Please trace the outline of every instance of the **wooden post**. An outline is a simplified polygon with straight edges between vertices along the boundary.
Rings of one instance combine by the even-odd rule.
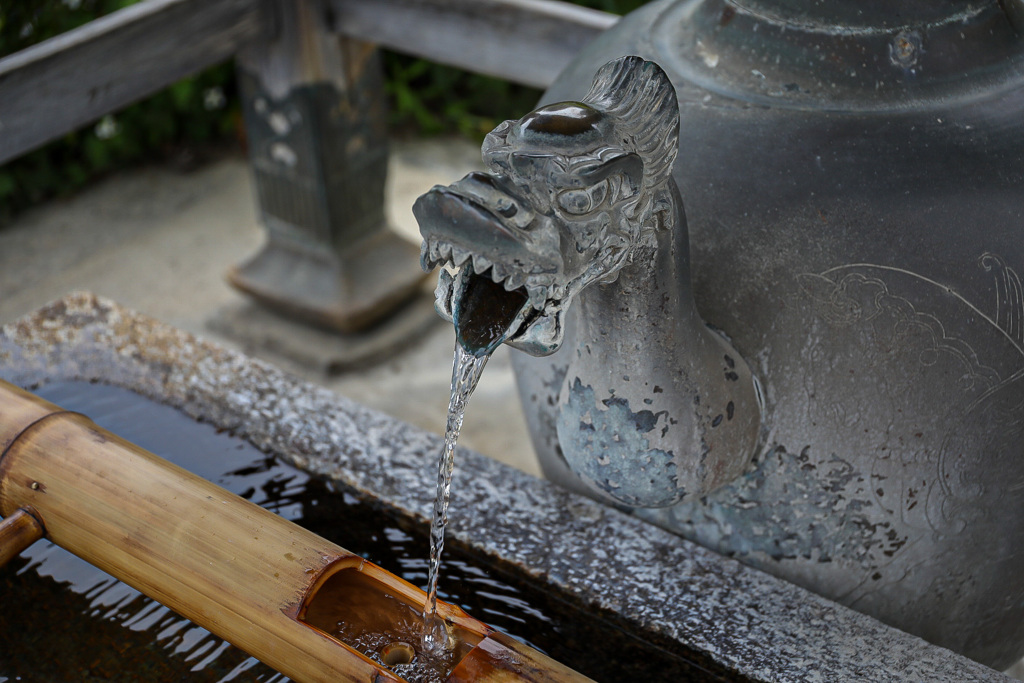
[[[67,412],[0,380],[0,515],[12,516],[21,508],[31,508],[41,521],[50,540],[298,681],[398,683],[402,678],[333,637],[329,625],[359,617],[354,603],[384,606],[399,601],[416,614],[423,612],[425,592],[355,555],[278,516],[101,429],[82,414]],[[466,654],[449,679],[461,682],[460,667],[488,672],[481,680],[505,681],[526,680],[579,681],[589,680],[534,651],[506,640],[456,607],[439,602],[439,613],[458,635]],[[339,601],[319,592],[326,585],[338,585],[337,577],[358,591]]]
[[[388,159],[385,100],[378,54],[373,46],[331,34],[328,4],[319,0],[276,1],[276,35],[269,44],[254,43],[238,54],[238,70],[252,167],[262,221],[267,230],[267,243],[254,258],[228,272],[231,283],[258,301],[292,317],[345,332],[359,331],[382,319],[415,294],[426,275],[418,267],[418,247],[401,238],[387,227],[384,215],[384,188]]]

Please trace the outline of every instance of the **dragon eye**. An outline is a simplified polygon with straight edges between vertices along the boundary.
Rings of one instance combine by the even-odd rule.
[[[566,190],[558,194],[557,203],[568,215],[580,216],[589,213],[601,205],[607,196],[608,186],[607,180],[587,188]]]

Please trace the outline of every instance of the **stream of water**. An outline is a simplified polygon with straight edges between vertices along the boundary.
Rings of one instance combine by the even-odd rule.
[[[527,303],[526,290],[506,291],[502,285],[485,276],[470,275],[462,287],[452,308],[456,337],[450,400],[443,448],[439,459],[436,494],[431,525],[427,601],[424,607],[422,645],[424,650],[436,655],[452,648],[453,644],[447,626],[437,614],[437,585],[446,527],[456,443],[461,430],[466,406],[492,353],[509,336],[514,319]]]
[[[456,443],[462,426],[466,405],[491,354],[474,355],[464,349],[461,343],[456,342],[453,366],[451,393],[446,428],[444,445],[438,463],[437,489],[434,504],[430,536],[429,568],[427,590],[428,595],[423,616],[424,626],[422,640],[424,649],[429,652],[437,653],[451,648],[451,639],[444,622],[437,614],[437,584],[447,522]]]

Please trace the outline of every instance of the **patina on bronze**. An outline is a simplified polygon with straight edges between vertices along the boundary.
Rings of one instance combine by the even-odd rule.
[[[546,106],[515,122],[507,122],[487,136],[483,155],[494,177],[472,174],[449,188],[434,188],[413,207],[424,235],[424,264],[447,262],[458,274],[442,277],[437,294],[439,311],[462,328],[459,312],[471,284],[486,271],[512,295],[525,289],[527,296],[506,343],[536,355],[551,355],[567,343],[572,352],[562,376],[554,424],[564,457],[595,494],[629,506],[665,506],[715,489],[742,473],[753,455],[758,436],[759,410],[754,384],[745,363],[722,336],[707,329],[695,311],[689,284],[686,223],[671,171],[677,148],[678,110],[671,84],[659,67],[636,57],[604,66],[583,101]]]
[[[636,514],[722,552],[999,669],[1024,655],[1024,585],[1017,556],[1024,537],[1024,290],[1016,269],[1023,267],[1024,179],[1024,48],[1014,3],[860,2],[856,8],[781,0],[652,2],[591,44],[549,91],[539,112],[498,127],[484,146],[498,186],[515,172],[526,178],[534,205],[517,205],[517,216],[547,216],[566,185],[543,165],[550,158],[580,159],[627,145],[624,129],[651,131],[680,150],[672,174],[686,203],[690,238],[664,242],[665,230],[638,248],[614,221],[563,220],[550,239],[531,227],[511,250],[500,231],[461,231],[425,221],[427,264],[449,259],[433,245],[450,245],[454,263],[505,263],[507,282],[525,285],[537,310],[545,310],[571,283],[558,268],[565,254],[599,263],[598,250],[565,250],[564,236],[585,245],[621,241],[628,253],[617,275],[601,264],[593,285],[509,342],[537,356],[514,354],[520,389],[536,447],[548,478],[587,492],[638,491]],[[728,448],[731,461],[750,464],[698,488],[663,466],[646,492],[643,477],[660,450],[693,461],[702,449],[654,441],[681,411],[712,416],[710,433],[756,414],[756,399],[729,405],[690,381],[692,365],[702,366],[717,385],[764,396],[757,446]],[[679,120],[650,121],[667,96],[652,84],[613,126],[597,117],[586,125],[573,102],[604,111],[587,98],[602,83],[602,66],[625,54],[660,63],[674,87]],[[595,195],[581,174],[576,194],[561,209],[629,213],[622,194]],[[710,352],[693,335],[719,341],[686,306],[690,276],[697,311],[735,350]],[[675,278],[678,287],[652,299],[650,280],[628,277],[650,263],[649,277]],[[653,509],[651,492],[676,488],[681,501]],[[489,202],[487,193],[463,180],[450,189]],[[531,125],[575,114],[577,125]],[[640,154],[643,179],[658,171]],[[635,464],[610,471],[630,451]],[[659,214],[682,216],[677,201]]]

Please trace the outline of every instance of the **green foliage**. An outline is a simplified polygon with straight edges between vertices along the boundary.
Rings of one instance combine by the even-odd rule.
[[[385,52],[384,65],[387,77],[386,86],[390,101],[392,127],[398,131],[426,135],[455,132],[479,140],[498,123],[513,113],[532,109],[542,91],[485,76],[393,53]]]
[[[155,158],[162,157],[229,137],[239,129],[240,112],[234,92],[234,73],[232,65],[224,64],[174,84],[168,89],[102,119],[94,124],[69,134],[0,167],[0,223],[26,207],[53,197],[69,194],[106,172]],[[14,52],[132,4],[137,0],[0,0],[0,56]]]
[[[568,0],[576,4],[616,14],[627,14],[645,4],[650,0]]]
[[[71,193],[105,172],[237,136],[241,126],[232,64],[224,64],[170,86],[165,90],[0,167],[0,224],[25,207],[53,197]],[[532,109],[541,91],[496,79],[392,53],[383,54],[391,106],[391,123],[396,132],[426,135],[457,133],[479,140],[500,121]],[[8,55],[134,3],[139,0],[0,0],[0,56]],[[643,4],[645,0],[573,0],[578,4],[622,15]]]
[[[528,111],[534,107],[541,94],[540,90],[393,53],[385,53],[384,58],[388,93],[391,100],[391,124],[398,130],[424,135],[455,132],[479,140],[501,121]],[[647,0],[571,0],[576,4],[617,14],[625,14],[643,5]]]

